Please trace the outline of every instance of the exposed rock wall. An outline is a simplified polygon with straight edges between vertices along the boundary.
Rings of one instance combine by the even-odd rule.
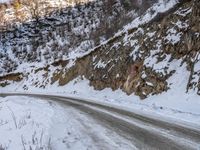
[[[154,18],[151,22],[139,26],[139,27],[130,29],[126,32],[112,38],[108,42],[97,47],[92,52],[85,56],[76,60],[68,61],[63,60],[57,61],[45,68],[41,68],[41,70],[37,70],[34,74],[42,73],[44,77],[44,82],[40,83],[36,80],[31,81],[37,85],[37,86],[45,88],[48,83],[52,84],[56,82],[61,86],[66,84],[73,79],[79,76],[85,77],[90,81],[90,85],[99,90],[109,87],[115,90],[119,88],[128,94],[132,94],[133,93],[143,99],[150,95],[160,94],[160,93],[165,92],[169,89],[172,83],[168,83],[169,78],[173,77],[177,70],[173,67],[176,62],[180,67],[185,65],[190,75],[186,82],[188,82],[187,87],[185,87],[185,91],[195,90],[200,95],[200,32],[199,24],[200,24],[199,8],[200,2],[197,0],[192,0],[190,1],[183,1],[170,11],[167,13],[160,14]],[[28,74],[26,78],[30,78]]]
[[[200,68],[195,69],[195,65],[199,64],[200,59],[199,55],[200,51],[199,44],[200,46],[199,13],[198,14],[199,8],[198,6],[200,2],[196,1],[183,2],[183,3],[169,14],[164,14],[156,21],[143,25],[138,28],[132,29],[129,33],[112,39],[106,44],[99,47],[92,53],[76,61],[76,65],[71,68],[73,70],[77,70],[73,73],[72,77],[76,77],[78,75],[82,75],[89,79],[92,86],[96,89],[101,90],[105,88],[110,87],[114,90],[121,88],[128,94],[134,93],[142,98],[142,99],[151,94],[152,95],[161,93],[168,90],[170,86],[167,81],[177,71],[170,68],[170,66],[174,60],[181,60],[181,65],[186,64],[189,72],[191,73],[186,89],[187,93],[189,89],[197,89],[198,94],[200,90],[199,85]],[[66,78],[71,77],[67,70],[65,74]],[[157,69],[153,65],[160,64],[161,68]],[[151,59],[153,62],[156,58],[155,64],[151,64]],[[82,65],[84,61],[86,64]]]

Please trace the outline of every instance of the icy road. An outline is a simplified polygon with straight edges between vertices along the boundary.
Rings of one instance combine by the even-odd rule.
[[[1,94],[0,101],[0,150],[14,150],[12,149],[21,150],[21,149],[28,150],[30,149],[35,150],[43,149],[48,150],[117,150],[132,150],[136,149],[143,150],[200,150],[200,130],[198,126],[190,125],[178,122],[171,122],[161,118],[146,116],[132,112],[109,105],[109,106],[101,103],[97,103],[93,101],[76,99],[57,96],[37,95],[5,95]]]

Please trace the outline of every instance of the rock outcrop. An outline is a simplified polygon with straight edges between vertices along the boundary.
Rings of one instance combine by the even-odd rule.
[[[192,0],[188,1],[182,1],[176,5],[166,13],[160,13],[156,16],[151,21],[129,29],[125,32],[115,35],[106,42],[98,46],[90,53],[74,60],[63,60],[57,61],[40,70],[39,70],[34,73],[43,72],[45,83],[36,83],[45,88],[45,84],[58,82],[61,87],[73,79],[79,76],[85,77],[90,81],[90,85],[99,90],[106,88],[111,88],[114,90],[121,89],[128,94],[132,94],[133,93],[143,99],[150,95],[159,94],[163,92],[167,92],[171,85],[168,83],[168,79],[172,77],[176,73],[176,69],[172,68],[176,61],[180,67],[185,65],[190,75],[187,82],[186,92],[193,90],[200,94],[200,25],[200,2],[197,0]]]

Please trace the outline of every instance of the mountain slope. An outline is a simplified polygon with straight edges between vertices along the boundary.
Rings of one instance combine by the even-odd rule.
[[[66,47],[61,44],[67,40],[65,35],[61,38],[57,36],[50,40],[51,44],[43,42],[44,46],[50,48],[47,53],[50,57],[45,58],[40,61],[33,59],[27,59],[27,50],[21,51],[22,46],[17,46],[18,56],[12,55],[13,51],[10,49],[13,45],[9,45],[11,40],[6,40],[8,45],[3,47],[5,52],[0,59],[3,70],[0,76],[0,93],[13,92],[23,92],[53,94],[60,94],[66,96],[73,96],[101,101],[118,105],[127,109],[133,109],[145,111],[152,114],[157,113],[176,118],[196,123],[200,121],[199,101],[200,85],[200,49],[199,45],[200,39],[200,30],[199,26],[200,20],[199,12],[200,2],[196,0],[184,1],[178,1],[170,0],[165,3],[161,1],[155,3],[145,11],[137,16],[134,16],[130,23],[124,26],[117,32],[113,33],[102,41],[96,42],[91,47],[87,47],[87,42],[73,49],[65,54],[62,53],[62,58],[51,59],[53,55],[58,56]],[[4,63],[11,65],[13,60],[18,63],[15,68],[7,66]],[[77,42],[71,34],[70,46]],[[40,47],[37,50],[36,55],[41,49],[42,55],[40,56],[45,57],[43,50],[47,50]],[[61,32],[66,27],[62,25],[59,28]],[[54,45],[55,40],[61,41]],[[5,61],[7,57],[12,61]],[[94,33],[98,32],[95,29]],[[30,56],[34,55],[31,52]],[[60,48],[60,51],[56,50]],[[57,49],[54,51],[50,50]]]
[[[21,88],[25,90],[30,90],[34,87],[41,89],[47,90],[54,85],[63,86],[80,76],[85,79],[89,80],[89,84],[97,90],[102,90],[106,88],[110,88],[114,90],[120,89],[129,94],[133,93],[143,99],[166,92],[162,95],[173,92],[179,96],[184,95],[187,97],[193,95],[196,97],[200,92],[200,76],[199,35],[200,30],[199,27],[199,2],[195,0],[189,1],[169,1],[165,3],[161,1],[156,3],[143,14],[136,18],[130,23],[112,37],[93,48],[90,49],[86,43],[63,56],[67,59],[58,59],[48,65],[43,64],[39,66],[34,59],[27,61],[18,61],[19,64],[14,72],[0,76],[0,83],[2,91],[11,89]],[[4,66],[5,60],[5,55],[3,55],[1,61]],[[50,48],[53,48],[52,45],[45,44]],[[10,57],[8,49],[7,56]],[[55,48],[61,47],[59,44]],[[6,67],[8,70],[13,68]],[[58,57],[58,51],[55,51]],[[47,53],[52,55],[55,53]],[[18,53],[21,55],[25,53]]]
[[[136,3],[136,0],[132,0],[133,2],[130,6],[119,0],[115,0],[107,1],[109,0],[91,1],[87,0],[84,4],[78,4],[74,6],[68,5],[64,8],[58,8],[45,17],[41,16],[33,17],[31,22],[31,14],[28,21],[17,20],[14,14],[13,6],[11,6],[1,12],[0,13],[5,19],[1,22],[7,24],[5,31],[0,32],[0,59],[1,57],[0,66],[0,73],[4,74],[18,70],[22,64],[29,64],[25,67],[36,66],[44,66],[60,59],[65,60],[70,58],[71,53],[84,52],[98,45],[103,41],[113,36],[113,34],[131,20],[140,15],[154,3],[150,2],[144,2],[144,5],[140,6]],[[0,25],[0,30],[5,28]],[[18,10],[23,10],[23,6]],[[42,10],[40,14],[44,14]],[[12,17],[9,17],[10,13]]]

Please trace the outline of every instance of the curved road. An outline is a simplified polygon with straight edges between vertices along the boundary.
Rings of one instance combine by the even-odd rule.
[[[143,115],[133,112],[122,109],[109,105],[88,100],[78,99],[70,97],[55,96],[32,94],[0,94],[0,96],[18,95],[29,96],[47,100],[51,100],[56,101],[65,107],[69,106],[74,108],[88,115],[94,119],[107,129],[115,133],[133,145],[127,146],[128,147],[132,147],[132,149],[147,150],[200,150],[200,127],[196,127],[184,123],[176,122],[168,122],[163,119],[159,119],[148,116]],[[105,143],[98,143],[100,140],[96,140],[99,146],[99,150],[105,150],[110,149],[110,145],[105,145]],[[96,137],[94,134],[90,136]]]

